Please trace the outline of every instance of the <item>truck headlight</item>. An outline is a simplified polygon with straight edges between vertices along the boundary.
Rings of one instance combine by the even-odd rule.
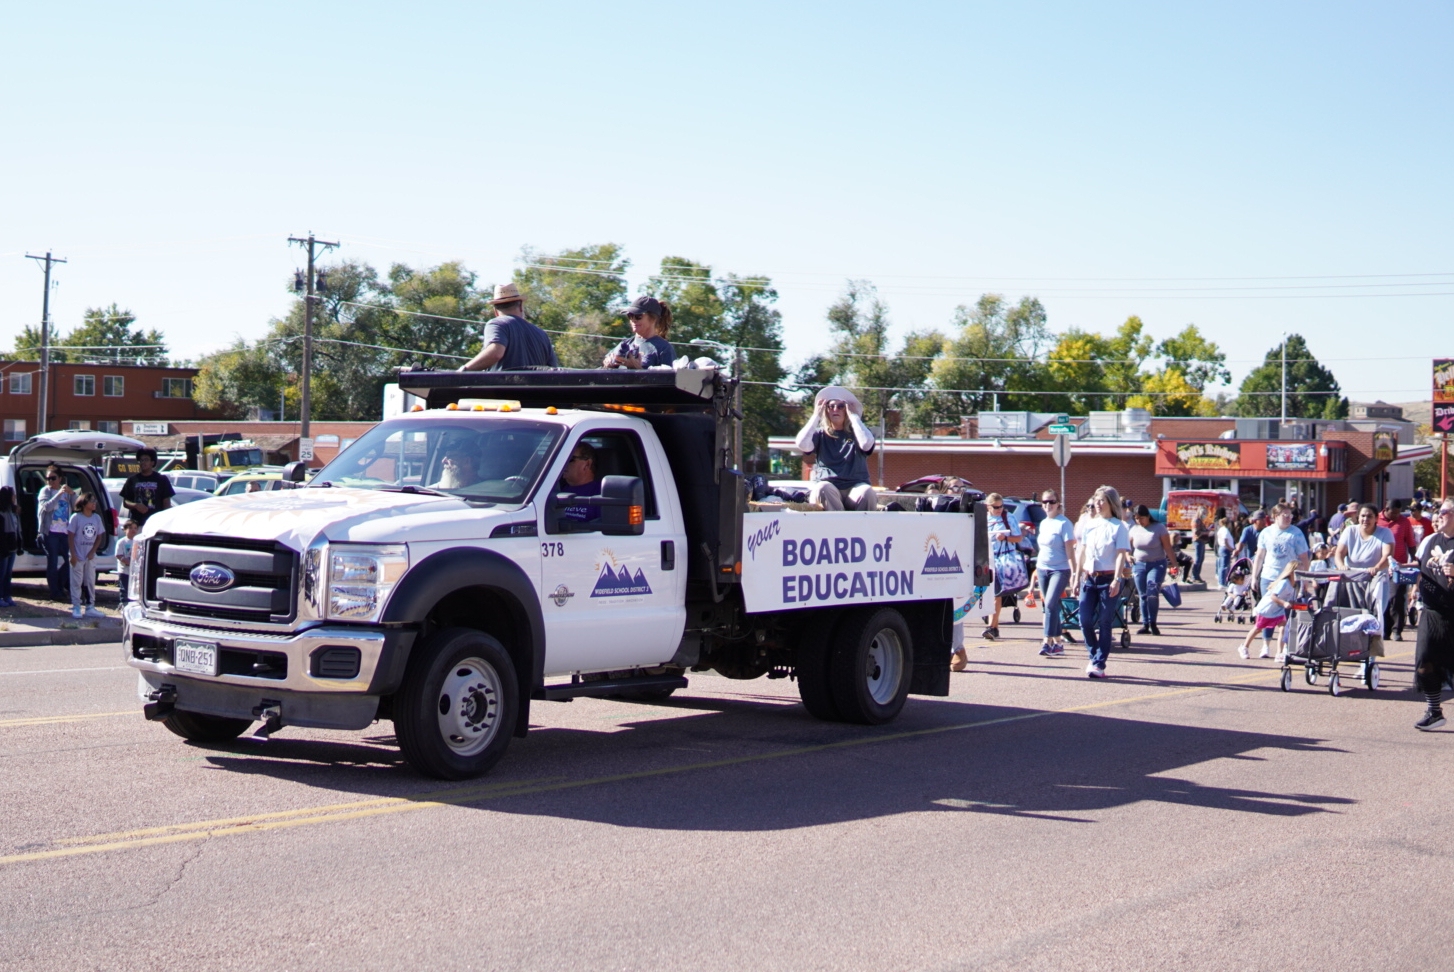
[[[130,564],[128,570],[128,599],[133,602],[141,602],[144,588],[143,573],[145,568],[148,540],[140,539],[133,542]]]
[[[331,620],[362,622],[374,622],[379,619],[389,594],[408,567],[407,545],[401,544],[363,544],[333,543],[327,546],[328,575],[326,615]]]

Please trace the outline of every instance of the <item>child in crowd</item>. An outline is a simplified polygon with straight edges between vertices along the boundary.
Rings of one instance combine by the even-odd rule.
[[[1263,644],[1259,658],[1272,658],[1271,648],[1272,638],[1277,628],[1286,623],[1288,610],[1295,596],[1292,579],[1299,563],[1295,560],[1288,563],[1263,595],[1255,610],[1255,621],[1238,651],[1240,658],[1249,659],[1249,649],[1256,634],[1261,631]]]
[[[1235,617],[1248,610],[1251,583],[1250,576],[1250,568],[1245,560],[1238,561],[1226,576],[1224,600],[1218,610],[1217,619],[1225,618],[1229,623]]]
[[[135,519],[128,519],[124,526],[124,536],[117,541],[116,550],[116,556],[118,563],[119,602],[124,605],[128,602],[129,592],[129,580],[131,556],[135,538],[139,530],[139,525]]]
[[[81,492],[77,500],[76,512],[71,515],[68,524],[70,556],[70,589],[73,618],[79,619],[83,617],[101,618],[106,616],[95,606],[96,558],[106,538],[104,522],[96,512],[96,498],[89,492]],[[82,606],[83,592],[90,596],[83,612]]]

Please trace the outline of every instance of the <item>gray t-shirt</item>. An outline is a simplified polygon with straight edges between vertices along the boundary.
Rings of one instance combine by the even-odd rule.
[[[483,333],[483,345],[494,343],[505,346],[503,357],[487,370],[492,371],[522,370],[534,366],[558,368],[559,363],[549,336],[541,329],[519,316],[509,315],[493,319],[485,325]]]
[[[665,339],[658,336],[643,340],[634,336],[622,341],[613,351],[618,355],[624,355],[630,352],[640,353],[642,367],[646,368],[673,364],[675,359],[674,347]]]
[[[74,537],[75,551],[78,559],[84,561],[106,536],[104,522],[100,515],[93,513],[88,516],[78,512],[72,515],[69,521],[69,531]]]
[[[1165,549],[1161,538],[1168,534],[1168,528],[1163,524],[1152,520],[1148,528],[1136,525],[1130,529],[1129,536],[1135,563],[1157,563],[1167,559]]]
[[[842,431],[828,432],[820,430],[814,433],[813,439],[815,458],[811,478],[813,482],[829,481],[841,489],[869,483],[869,475],[866,454],[859,448],[850,428],[846,427]]]
[[[1383,546],[1395,544],[1392,532],[1386,527],[1375,527],[1373,535],[1365,537],[1360,526],[1355,524],[1345,527],[1339,541],[1347,547],[1347,563],[1350,568],[1373,568],[1383,556]]]

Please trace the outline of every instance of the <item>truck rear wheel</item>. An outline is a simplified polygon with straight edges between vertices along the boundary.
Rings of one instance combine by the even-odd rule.
[[[498,640],[473,629],[455,628],[438,632],[417,649],[395,701],[395,732],[402,754],[413,768],[424,775],[453,780],[475,777],[485,773],[505,754],[518,713],[518,689],[513,661]]]
[[[842,717],[833,698],[830,676],[833,649],[834,615],[823,613],[806,621],[795,650],[794,665],[799,696],[806,710],[816,718],[827,721],[841,721]]]
[[[898,715],[906,701],[913,664],[912,643],[908,628],[901,614],[893,608],[868,608],[851,612],[843,617],[835,632],[829,678],[834,703],[843,721],[871,725],[887,723]]]
[[[252,720],[225,717],[175,710],[160,721],[166,728],[179,736],[192,741],[206,743],[226,742],[237,738],[252,725]]]

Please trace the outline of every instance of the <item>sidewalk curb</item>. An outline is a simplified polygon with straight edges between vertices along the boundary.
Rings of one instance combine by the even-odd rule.
[[[57,645],[83,645],[120,642],[123,630],[119,623],[110,626],[102,622],[90,627],[68,629],[50,628],[29,628],[25,630],[0,631],[0,648]]]

